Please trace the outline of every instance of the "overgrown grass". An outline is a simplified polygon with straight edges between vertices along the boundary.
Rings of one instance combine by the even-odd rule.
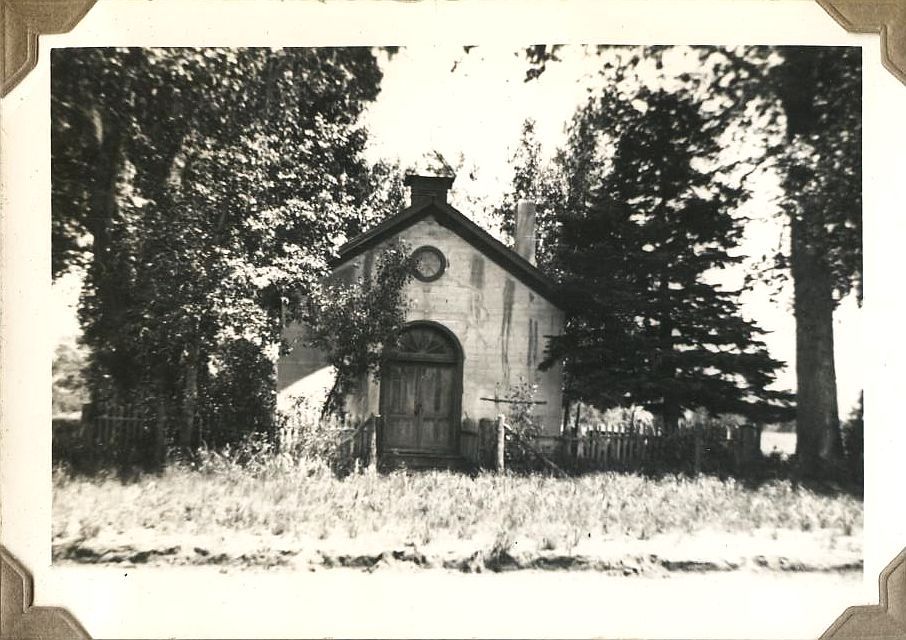
[[[373,535],[423,545],[438,539],[493,540],[494,547],[505,548],[518,539],[532,539],[538,548],[568,552],[586,537],[626,537],[639,540],[666,533],[695,533],[706,529],[739,532],[765,528],[850,535],[862,529],[862,502],[848,495],[826,496],[781,479],[752,488],[735,481],[708,477],[668,476],[657,478],[604,472],[565,480],[551,477],[484,474],[473,477],[453,472],[395,473],[380,475],[364,472],[338,478],[321,463],[274,453],[238,463],[232,455],[208,453],[194,464],[174,463],[158,474],[142,475],[126,482],[111,474],[94,477],[74,476],[61,467],[54,472],[54,538],[92,538],[105,530],[128,531],[138,529],[187,536],[217,532],[240,532],[266,535],[353,539]]]

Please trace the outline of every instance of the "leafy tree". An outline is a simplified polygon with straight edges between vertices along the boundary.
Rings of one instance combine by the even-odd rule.
[[[160,419],[178,422],[181,445],[191,447],[198,439],[193,427],[199,403],[218,396],[217,385],[235,388],[237,371],[272,372],[280,340],[280,301],[307,291],[326,273],[336,238],[358,232],[372,210],[361,197],[372,177],[361,156],[366,134],[356,122],[365,105],[377,95],[381,74],[370,49],[91,49],[54,51],[53,92],[54,272],[59,273],[76,260],[89,263],[80,317],[93,355],[91,382],[94,399],[154,401]],[[273,381],[266,385],[242,385],[266,423]]]
[[[345,398],[370,376],[379,378],[386,351],[384,347],[395,343],[403,329],[409,308],[404,289],[411,277],[412,269],[411,251],[404,243],[400,242],[384,248],[379,256],[373,273],[367,271],[354,281],[345,282],[335,277],[311,288],[305,301],[292,315],[303,321],[306,327],[305,338],[307,344],[320,350],[326,360],[335,370],[335,381],[326,398],[322,414],[343,411]]]
[[[714,178],[713,169],[719,148],[697,105],[690,99],[662,91],[639,91],[631,103],[611,94],[594,101],[578,114],[564,159],[569,192],[561,213],[560,234],[553,258],[569,309],[565,335],[553,341],[552,357],[565,357],[572,395],[603,408],[635,401],[659,412],[667,429],[675,429],[682,410],[703,407],[714,413],[739,412],[759,419],[772,415],[784,395],[766,390],[781,363],[768,356],[757,326],[740,315],[736,291],[727,291],[707,280],[709,272],[741,261],[733,252],[741,235],[741,222],[730,214],[745,195],[739,188]]]
[[[535,122],[529,119],[524,122],[519,142],[511,158],[514,169],[514,176],[511,190],[505,194],[499,206],[494,209],[494,215],[501,220],[501,228],[505,235],[514,238],[516,223],[515,213],[519,200],[527,200],[536,204],[536,264],[544,270],[552,269],[552,251],[557,239],[557,207],[563,197],[563,188],[556,168],[542,159],[541,146],[535,135]]]
[[[838,302],[853,290],[861,304],[862,251],[861,142],[861,52],[856,48],[799,47],[782,49],[783,61],[771,70],[770,81],[781,102],[786,119],[787,150],[781,157],[784,192],[782,206],[788,218],[790,245],[788,263],[781,255],[780,266],[788,265],[794,286],[794,306],[796,321],[797,421],[797,455],[809,470],[840,466],[843,453],[837,404],[833,325],[833,312]]]
[[[363,203],[358,207],[357,214],[349,219],[348,224],[344,237],[353,238],[365,230],[403,209],[407,204],[407,189],[404,184],[404,176],[406,172],[402,169],[397,161],[380,160],[370,167],[368,173],[368,180],[361,185],[364,189],[356,194],[356,201]]]

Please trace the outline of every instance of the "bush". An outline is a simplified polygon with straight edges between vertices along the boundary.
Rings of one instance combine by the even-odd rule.
[[[279,410],[276,421],[276,437],[274,443],[274,452],[295,458],[315,461],[322,463],[341,473],[348,472],[354,463],[348,454],[351,449],[350,440],[355,434],[354,428],[346,427],[343,421],[334,417],[320,418],[320,409],[306,398],[301,397],[294,400],[290,408]]]
[[[76,344],[63,343],[56,346],[52,368],[52,411],[54,416],[76,413],[81,410],[83,404],[88,402],[88,394],[85,381],[85,373],[87,355],[84,347]]]
[[[85,405],[85,410],[80,418],[53,418],[52,423],[52,460],[54,464],[63,465],[73,473],[94,474],[101,470],[116,471],[120,476],[157,469],[160,461],[156,457],[156,448],[153,418],[138,410],[115,414],[111,424],[107,428],[107,438],[99,439],[97,419],[98,411],[91,405]],[[138,419],[137,423],[133,422],[129,430],[116,420],[116,415],[127,415]]]
[[[842,425],[841,434],[844,458],[847,469],[853,481],[862,484],[864,480],[864,432],[863,399],[860,395],[859,402],[847,421]]]
[[[515,435],[507,433],[505,454],[507,467],[518,471],[533,471],[542,468],[543,464],[532,451],[530,447],[535,447],[536,439],[541,433],[541,428],[534,415],[534,399],[539,385],[526,381],[524,377],[520,376],[519,381],[510,387],[505,397],[508,402],[507,424]]]
[[[620,427],[633,432],[638,433],[652,434],[656,433],[655,420],[653,414],[642,406],[633,404],[627,407],[619,406],[608,409],[603,413],[601,422],[609,428]]]
[[[227,444],[217,450],[204,447],[198,450],[192,461],[173,462],[174,467],[187,467],[204,474],[232,478],[263,478],[290,477],[299,474],[309,477],[330,472],[326,460],[294,455],[288,451],[282,450],[280,444],[267,434],[253,432],[247,434],[234,444]]]
[[[55,465],[62,465],[79,470],[88,467],[92,452],[88,442],[82,431],[81,419],[61,418],[53,418],[52,423],[52,460]]]
[[[250,432],[271,433],[274,429],[273,418],[276,410],[273,391],[275,383],[273,362],[262,354],[259,346],[247,340],[236,340],[222,346],[212,361],[216,366],[201,368],[199,372],[199,390],[196,407],[199,431],[197,444],[213,448],[219,448],[227,444],[236,445]],[[176,428],[175,420],[170,426]]]

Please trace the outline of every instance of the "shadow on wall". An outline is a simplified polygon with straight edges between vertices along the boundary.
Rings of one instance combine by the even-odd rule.
[[[282,411],[290,411],[296,404],[298,398],[305,398],[309,404],[319,412],[325,401],[329,392],[333,385],[336,377],[334,367],[326,366],[312,372],[279,391],[277,398],[277,410]]]

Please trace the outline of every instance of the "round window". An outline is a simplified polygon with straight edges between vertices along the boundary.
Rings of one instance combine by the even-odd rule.
[[[436,280],[444,273],[446,266],[446,259],[440,250],[432,246],[425,245],[415,250],[413,254],[413,268],[415,277],[424,282],[430,282]]]

